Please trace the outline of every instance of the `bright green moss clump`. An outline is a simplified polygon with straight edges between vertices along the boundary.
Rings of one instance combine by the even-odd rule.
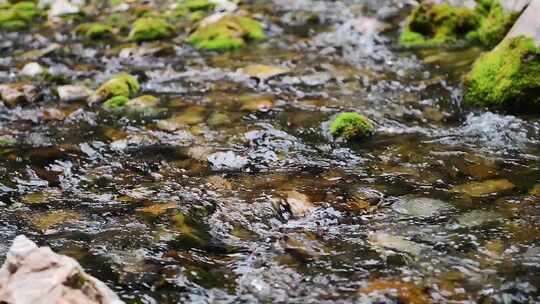
[[[330,133],[335,137],[341,137],[348,140],[355,138],[369,137],[374,131],[374,127],[372,123],[366,118],[362,115],[355,112],[346,112],[338,115],[332,122],[330,126]]]
[[[199,28],[192,34],[188,37],[187,41],[195,47],[199,49],[222,51],[240,48],[245,46],[248,41],[262,40],[266,37],[261,24],[257,21],[248,17],[236,16],[225,16],[216,22]]]
[[[108,81],[98,88],[90,100],[92,102],[97,102],[109,99],[116,96],[133,97],[140,90],[140,86],[136,78],[126,73],[123,73],[116,76]]]
[[[495,49],[481,56],[475,63],[472,70],[465,78],[466,91],[463,98],[464,103],[469,105],[493,107],[501,107],[518,112],[540,112],[540,48],[536,47],[533,40],[522,36],[506,40]]]
[[[407,47],[416,46],[439,46],[445,44],[454,42],[462,35],[474,29],[477,25],[478,20],[470,9],[454,7],[445,3],[439,4],[432,4],[424,2],[415,9],[408,18],[403,32],[400,38],[400,44]]]
[[[23,29],[27,27],[31,21],[40,15],[40,13],[34,2],[24,1],[11,5],[8,4],[4,6],[0,6],[0,30],[14,31]]]
[[[113,28],[109,25],[101,23],[87,23],[79,25],[75,30],[77,34],[82,35],[88,38],[94,39],[97,38],[101,38],[107,36],[112,35],[113,31]]]
[[[424,2],[415,9],[406,20],[405,27],[401,34],[399,42],[402,46],[409,47],[434,47],[451,44],[461,41],[475,42],[490,47],[496,45],[504,36],[519,15],[518,13],[505,13],[502,8],[498,0],[477,0],[476,8],[472,9],[461,7],[455,7],[445,3],[438,4],[428,3]]]
[[[494,46],[502,40],[519,16],[519,12],[505,13],[502,7],[498,1],[493,1],[486,16],[480,20],[480,24],[477,33],[478,39],[480,43],[486,46]]]
[[[153,17],[143,17],[138,19],[133,23],[131,31],[129,34],[129,40],[138,42],[145,41],[156,40],[173,36],[174,31],[173,27],[164,20],[159,18]]]
[[[208,10],[212,10],[215,6],[215,4],[207,0],[186,0],[182,2],[181,2],[180,6],[186,8],[191,11]]]
[[[103,103],[102,107],[107,110],[112,111],[118,111],[124,108],[124,107],[129,100],[129,98],[125,96],[114,96]]]

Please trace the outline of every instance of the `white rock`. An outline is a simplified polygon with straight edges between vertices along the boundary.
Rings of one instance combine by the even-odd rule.
[[[57,87],[57,90],[59,97],[62,102],[67,102],[85,100],[90,96],[91,92],[87,87],[78,85],[65,85]]]
[[[532,38],[536,43],[537,46],[540,46],[540,0],[531,0],[529,4],[525,10],[520,16],[504,39],[503,41],[510,38],[519,36],[521,35]]]
[[[23,76],[34,77],[44,73],[45,70],[39,63],[35,62],[29,62],[31,63],[27,63],[23,68],[20,73]]]
[[[89,304],[123,304],[116,294],[102,282],[84,272],[81,266],[72,258],[54,253],[49,247],[39,247],[23,235],[16,237],[7,255],[4,263],[0,270],[0,302],[8,304],[53,304],[66,303]]]
[[[501,0],[500,3],[504,11],[509,12],[520,12],[532,1],[530,0]]]
[[[216,8],[217,11],[234,12],[238,8],[237,4],[227,0],[210,0],[208,1],[214,4],[215,4]]]
[[[55,0],[51,5],[49,12],[49,17],[57,17],[70,14],[75,14],[80,12],[80,8],[78,5],[67,0]]]

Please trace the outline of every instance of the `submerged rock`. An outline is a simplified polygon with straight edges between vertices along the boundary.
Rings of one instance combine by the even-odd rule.
[[[54,211],[32,216],[31,222],[35,229],[43,233],[48,233],[59,225],[68,222],[77,221],[82,217],[79,213],[68,211]],[[37,201],[33,204],[39,204]]]
[[[480,182],[472,182],[456,186],[454,186],[450,191],[468,195],[472,197],[480,197],[499,192],[507,190],[514,188],[514,184],[506,179],[495,179],[493,180],[488,180]]]
[[[405,198],[396,203],[391,206],[397,212],[404,215],[419,218],[431,217],[440,214],[444,210],[448,209],[448,205],[444,202],[440,200],[431,198],[420,197],[416,198]]]
[[[540,184],[538,184],[534,186],[534,187],[528,192],[532,195],[540,197]]]
[[[463,97],[463,102],[468,105],[508,109],[517,112],[540,112],[540,49],[532,38],[520,36],[507,39],[493,50],[481,56],[475,63],[472,69],[466,76],[464,80],[466,91]]]
[[[235,49],[243,47],[250,41],[262,40],[266,37],[261,24],[257,21],[248,17],[232,15],[227,15],[220,17],[217,21],[211,22],[202,22],[195,32],[188,37],[187,42],[199,49],[221,51]]]
[[[253,64],[242,68],[238,70],[239,72],[249,76],[249,77],[256,78],[262,81],[264,81],[273,77],[289,73],[290,69],[278,66],[274,66],[259,64]]]
[[[48,304],[70,303],[89,304],[120,304],[124,303],[102,282],[87,274],[75,260],[67,256],[57,254],[47,247],[39,247],[23,235],[16,237],[7,255],[6,260],[0,270],[0,302],[8,304],[33,304],[37,303]]]
[[[186,126],[199,124],[204,121],[205,117],[205,110],[203,107],[195,106],[190,106],[180,113],[173,116],[167,119],[157,121],[157,127],[162,130],[170,131],[174,131]]]
[[[400,280],[386,279],[378,279],[369,283],[368,286],[360,288],[358,291],[360,295],[374,295],[378,296],[383,295],[387,295],[393,298],[397,297],[396,301],[400,303],[419,304],[427,304],[432,303],[426,291],[422,287],[410,282],[404,282]]]
[[[385,248],[403,252],[410,254],[414,256],[418,256],[421,252],[422,248],[420,244],[410,241],[405,238],[401,236],[388,234],[383,232],[377,232],[368,234],[368,240],[372,245]]]
[[[358,138],[363,138],[368,137],[372,135],[374,131],[374,127],[372,123],[366,118],[362,115],[355,112],[346,112],[340,114],[334,119],[330,125],[330,133],[335,137],[341,137],[347,140]]]

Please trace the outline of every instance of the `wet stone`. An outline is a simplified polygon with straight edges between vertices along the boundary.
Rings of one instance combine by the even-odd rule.
[[[40,214],[36,214],[32,216],[31,221],[32,225],[40,232],[46,233],[53,229],[62,224],[79,220],[82,216],[78,213],[70,211],[52,211],[46,213]]]
[[[254,65],[249,65],[238,70],[241,73],[248,75],[249,77],[256,78],[262,81],[281,75],[288,73],[289,69],[278,66],[274,66],[258,64],[252,64]]]
[[[392,205],[392,208],[397,212],[404,215],[421,218],[426,217],[430,217],[435,216],[448,209],[448,204],[442,201],[437,199],[421,197],[417,198],[405,198],[401,198],[401,199]]]
[[[141,213],[148,214],[155,216],[161,215],[162,214],[168,211],[168,210],[177,208],[177,204],[175,203],[162,203],[160,204],[155,204],[144,207],[137,208],[136,211]]]
[[[20,73],[22,76],[33,77],[39,76],[45,72],[45,70],[39,63],[35,62],[30,62],[32,63],[27,63],[22,69]]]
[[[36,86],[30,84],[20,83],[16,83],[12,84],[0,85],[0,96],[2,101],[8,105],[12,107],[23,104],[32,102],[36,100],[38,96],[38,92]]]
[[[540,197],[540,184],[538,184],[534,186],[534,187],[528,192],[532,195]]]
[[[501,219],[501,215],[495,212],[482,210],[475,210],[461,215],[456,218],[457,223],[461,226],[468,227],[480,226],[486,223],[497,221]]]
[[[385,248],[402,252],[407,253],[413,256],[417,256],[421,253],[422,249],[421,245],[412,241],[410,241],[403,237],[398,235],[394,235],[382,232],[376,232],[368,235],[368,239],[371,244],[378,247]]]
[[[235,153],[231,151],[224,152],[217,152],[209,155],[207,159],[212,166],[213,170],[238,170],[244,168],[248,163],[248,159]]]
[[[174,131],[190,125],[194,125],[203,122],[205,118],[206,114],[204,108],[196,106],[190,106],[184,110],[180,113],[173,116],[167,119],[157,121],[157,128],[167,131]]]
[[[512,184],[509,180],[505,179],[496,179],[494,180],[489,180],[481,182],[472,182],[461,185],[455,186],[451,189],[454,192],[460,193],[468,195],[472,197],[481,197],[495,193],[500,192],[514,188],[514,184]]]
[[[61,102],[85,101],[90,95],[91,91],[87,87],[80,85],[65,85],[57,87],[57,92]]]
[[[289,210],[293,217],[300,218],[308,215],[314,211],[315,207],[311,201],[311,199],[307,195],[297,191],[287,191],[282,194],[285,200],[286,208]]]

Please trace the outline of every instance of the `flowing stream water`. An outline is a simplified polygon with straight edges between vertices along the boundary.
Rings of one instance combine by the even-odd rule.
[[[0,149],[0,252],[3,257],[15,235],[24,234],[56,251],[76,258],[88,272],[106,283],[129,303],[540,303],[540,116],[517,115],[462,108],[460,79],[483,50],[477,48],[443,49],[409,51],[397,47],[398,28],[411,7],[406,1],[379,0],[337,1],[268,1],[247,1],[241,6],[263,22],[268,39],[236,51],[221,53],[199,51],[184,43],[182,34],[172,40],[134,45],[119,40],[87,42],[72,36],[70,24],[53,30],[38,23],[26,32],[0,34],[0,84],[20,81],[18,72],[26,62],[35,61],[49,68],[54,77],[26,80],[40,87],[41,101],[16,107],[0,106],[0,133],[17,141]],[[161,110],[149,116],[126,116],[81,102],[59,102],[53,90],[59,84],[82,82],[93,88],[121,71],[138,77],[144,93],[159,97]],[[377,131],[371,139],[354,142],[335,141],[328,132],[329,120],[342,111],[358,111],[376,123]],[[238,70],[256,63],[289,69],[286,74],[266,79],[250,78]],[[163,130],[157,121],[173,116],[185,119],[176,131]]]

